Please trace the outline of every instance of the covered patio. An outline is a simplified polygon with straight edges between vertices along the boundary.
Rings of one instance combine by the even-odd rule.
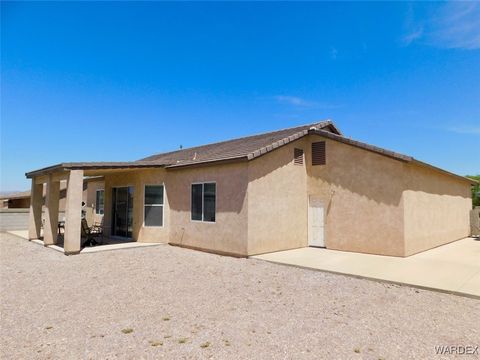
[[[27,173],[26,176],[32,180],[28,230],[28,240],[42,241],[43,245],[61,248],[66,255],[78,254],[82,250],[85,239],[85,231],[82,231],[82,209],[82,198],[84,178],[96,176],[116,174],[120,176],[125,173],[131,172],[139,168],[150,168],[163,167],[151,162],[138,162],[88,163],[64,163]],[[108,221],[101,224],[103,236],[100,243],[105,246],[136,242],[136,235],[128,228],[130,219],[125,219],[127,229],[123,238],[116,235],[112,230],[112,222]],[[59,229],[59,209],[60,181],[66,181],[65,217],[62,225],[63,233]],[[112,210],[106,205],[104,212],[110,216]],[[42,224],[42,214],[44,210],[44,218]],[[45,192],[45,201],[43,196]],[[84,236],[82,241],[82,232]]]

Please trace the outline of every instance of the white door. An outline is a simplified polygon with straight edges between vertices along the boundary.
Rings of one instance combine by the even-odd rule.
[[[313,197],[309,197],[308,225],[308,245],[318,247],[325,247],[324,234],[324,207],[323,203],[320,199]]]

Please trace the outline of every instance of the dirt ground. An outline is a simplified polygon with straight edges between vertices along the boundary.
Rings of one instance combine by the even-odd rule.
[[[480,346],[480,301],[474,299],[269,263],[259,260],[224,257],[165,245],[78,255],[69,257],[12,235],[1,233],[0,238],[1,323],[0,359],[154,359],[158,358],[179,359],[436,359],[435,345]],[[475,359],[479,355],[463,356],[464,359]],[[453,359],[453,354],[442,358]]]

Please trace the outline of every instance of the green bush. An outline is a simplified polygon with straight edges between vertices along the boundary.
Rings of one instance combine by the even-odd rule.
[[[473,207],[478,206],[480,206],[480,184],[477,183],[477,184],[472,187],[472,195]],[[477,181],[480,182],[480,175],[467,175],[467,177]]]

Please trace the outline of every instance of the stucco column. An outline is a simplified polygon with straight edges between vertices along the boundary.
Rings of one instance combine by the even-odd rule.
[[[57,243],[58,217],[59,203],[60,185],[60,181],[52,181],[52,175],[49,175],[47,182],[46,190],[45,211],[44,238],[44,246],[52,245]]]
[[[67,255],[76,254],[80,252],[81,244],[81,217],[82,203],[83,181],[83,170],[71,170],[67,180],[67,185],[65,209],[65,223],[64,246],[64,253]]]
[[[40,238],[41,226],[42,215],[43,195],[43,183],[37,184],[36,185],[35,178],[32,178],[31,197],[30,201],[29,216],[28,236],[29,240],[38,239]]]

